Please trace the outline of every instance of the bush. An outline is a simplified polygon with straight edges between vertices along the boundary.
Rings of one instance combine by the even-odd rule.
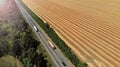
[[[0,41],[0,57],[2,57],[4,55],[8,54],[9,50],[9,46],[10,47],[7,41]]]
[[[16,57],[16,58],[20,56],[22,52],[22,48],[18,42],[20,41],[14,41],[14,42],[11,48],[11,51],[14,57]]]

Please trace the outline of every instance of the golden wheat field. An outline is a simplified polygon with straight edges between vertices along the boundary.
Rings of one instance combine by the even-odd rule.
[[[85,61],[88,65],[88,67],[120,67],[120,0],[22,0],[32,11],[46,22],[48,22],[51,26],[57,33],[65,42],[75,53],[79,58],[80,60]]]

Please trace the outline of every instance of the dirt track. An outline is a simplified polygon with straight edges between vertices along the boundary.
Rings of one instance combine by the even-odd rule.
[[[31,9],[40,17],[50,24],[55,30],[58,34],[68,45],[68,46],[72,48],[72,49],[80,59],[88,63],[89,67],[119,67],[120,65],[120,8],[120,4],[119,6],[120,1],[118,0],[95,0],[90,1],[86,0],[23,0],[24,3]]]

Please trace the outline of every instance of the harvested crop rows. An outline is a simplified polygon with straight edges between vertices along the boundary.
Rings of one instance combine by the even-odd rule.
[[[99,1],[97,0],[93,0],[88,2],[83,0],[42,0],[22,0],[32,11],[46,22],[48,22],[51,26],[57,33],[67,44],[75,53],[79,58],[80,59],[86,62],[87,62],[89,67],[119,67],[120,65],[120,12],[120,5],[117,3],[120,3],[120,1],[115,0],[108,0],[104,1],[104,0]],[[100,6],[103,5],[102,7]]]

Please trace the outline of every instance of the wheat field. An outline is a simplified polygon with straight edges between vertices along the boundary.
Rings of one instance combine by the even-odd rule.
[[[120,1],[118,0],[22,0],[35,14],[44,20],[44,22],[48,22],[50,25],[64,41],[74,52],[78,57],[80,60],[85,61],[88,65],[88,67],[120,67]]]

